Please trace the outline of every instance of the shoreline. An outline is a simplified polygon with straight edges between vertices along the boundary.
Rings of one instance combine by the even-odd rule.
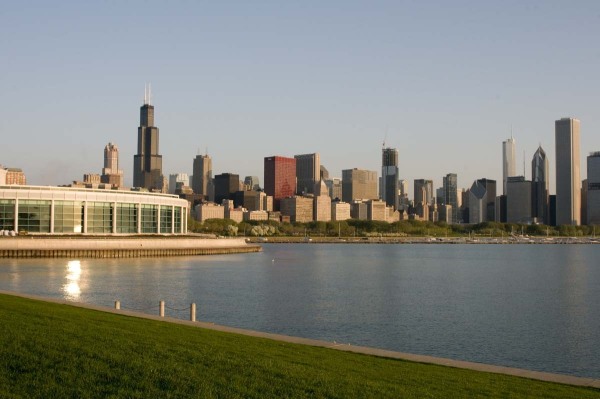
[[[388,350],[327,341],[296,337],[220,325],[208,322],[196,321],[190,321],[168,317],[162,317],[133,311],[116,309],[109,307],[40,296],[0,290],[0,294],[51,303],[59,304],[125,316],[153,320],[211,330],[273,340],[283,342],[324,348],[392,359],[464,369],[475,371],[512,376],[547,382],[551,382],[576,386],[600,389],[600,379],[537,371],[480,363],[399,352]]]
[[[553,244],[557,245],[572,244],[600,244],[600,238],[590,237],[512,237],[508,238],[494,237],[478,237],[474,238],[462,237],[368,237],[296,237],[278,236],[276,237],[252,237],[247,239],[248,243],[261,244],[274,244],[287,243],[310,244],[470,244],[492,244],[497,245],[516,244],[521,245],[528,244],[549,245]]]
[[[0,241],[0,258],[68,258],[72,257],[87,258],[124,258],[174,256],[207,255],[245,253],[261,252],[262,248],[258,245],[249,243],[243,238],[209,238],[194,236],[94,236],[63,236],[59,237],[43,236],[20,236],[16,237],[3,237]]]

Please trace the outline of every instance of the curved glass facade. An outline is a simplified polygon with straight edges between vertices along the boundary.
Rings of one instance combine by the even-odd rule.
[[[171,195],[115,190],[95,190],[53,187],[15,186],[0,186],[0,230],[14,230],[18,232],[56,234],[186,234],[188,205],[187,201]]]

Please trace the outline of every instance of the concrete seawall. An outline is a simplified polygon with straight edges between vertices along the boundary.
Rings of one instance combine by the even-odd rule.
[[[0,239],[0,258],[65,258],[69,257],[92,258],[120,258],[174,256],[226,254],[260,252],[262,248],[257,245],[249,244],[242,238],[230,238],[214,239],[190,237],[54,237],[41,237],[9,237]]]

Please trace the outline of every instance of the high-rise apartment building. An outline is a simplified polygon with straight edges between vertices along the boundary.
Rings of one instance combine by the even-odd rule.
[[[151,93],[148,87],[145,92],[144,103],[140,109],[140,125],[138,128],[138,142],[137,153],[134,157],[134,187],[138,187],[145,188],[152,191],[164,191],[164,179],[162,171],[162,157],[159,153],[159,129],[154,126],[154,107],[151,103]]]
[[[278,211],[281,199],[294,195],[296,188],[296,159],[278,156],[264,157],[264,192],[269,196],[273,196],[273,204],[274,210]]]
[[[586,214],[587,218],[586,223],[589,225],[600,225],[600,152],[592,152],[587,158],[587,210]]]
[[[580,175],[580,120],[572,118],[563,118],[555,122],[556,172],[556,221],[557,225],[580,225],[581,204]]]
[[[378,199],[377,186],[377,172],[353,168],[355,169],[342,170],[342,200],[345,202],[351,203],[355,200],[359,200]]]
[[[296,192],[300,194],[314,193],[315,184],[319,182],[321,173],[320,156],[317,152],[312,154],[295,155],[294,157],[296,161],[296,179],[297,185]]]
[[[195,194],[199,194],[204,196],[208,196],[212,185],[213,174],[212,167],[212,158],[207,154],[205,155],[198,155],[194,158],[193,163],[192,188]]]
[[[443,177],[444,201],[444,205],[450,205],[452,209],[451,223],[460,223],[460,215],[458,201],[458,195],[457,174],[454,173],[450,173]]]
[[[506,194],[507,184],[507,178],[516,175],[516,152],[515,141],[512,137],[502,142],[503,156],[503,194]]]
[[[539,146],[532,159],[532,178],[531,182],[532,186],[532,217],[537,219],[537,223],[545,224],[549,223],[548,205],[549,197],[549,163],[544,150]]]
[[[392,206],[397,210],[399,206],[399,179],[398,156],[398,150],[394,148],[382,148],[382,171],[380,189],[380,198],[383,199],[388,206]]]
[[[104,168],[102,169],[101,182],[106,184],[110,184],[114,187],[124,187],[124,177],[123,170],[119,169],[119,151],[117,145],[109,142],[104,149]]]

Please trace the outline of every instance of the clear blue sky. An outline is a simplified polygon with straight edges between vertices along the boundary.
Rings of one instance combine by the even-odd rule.
[[[206,2],[110,1],[9,2],[0,7],[0,165],[23,168],[31,184],[66,184],[88,172],[101,173],[104,146],[110,141],[117,143],[127,183],[131,184],[139,114],[145,82],[151,82],[165,174],[192,171],[192,161],[199,150],[211,154],[215,173],[229,172],[263,177],[263,157],[317,152],[333,176],[341,176],[341,170],[356,167],[380,171],[382,141],[387,133],[386,144],[399,149],[401,177],[410,180],[430,177],[438,187],[444,174],[458,172],[459,187],[469,187],[475,178],[501,179],[501,142],[510,136],[511,124],[517,144],[518,170],[522,170],[524,150],[527,158],[527,174],[530,178],[530,160],[539,143],[546,149],[554,176],[554,120],[567,115],[581,119],[582,179],[585,175],[585,155],[600,148],[600,1],[537,1],[452,2],[398,1]]]

